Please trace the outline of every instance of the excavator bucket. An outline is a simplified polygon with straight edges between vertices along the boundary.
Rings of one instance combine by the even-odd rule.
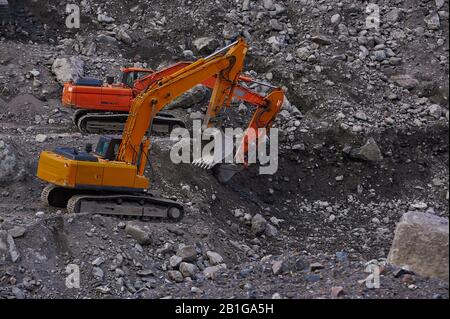
[[[211,170],[218,180],[222,183],[228,182],[232,177],[243,169],[243,168],[238,165],[230,163],[226,163],[228,159],[234,159],[234,150],[235,152],[234,138],[227,135],[216,129],[218,134],[215,137],[213,141],[202,142],[202,156],[192,162],[193,165],[202,169]]]
[[[232,137],[226,136],[223,132],[218,129],[215,129],[215,133],[210,136],[213,137],[213,140],[207,141],[201,140],[202,147],[201,148],[202,152],[201,157],[193,160],[193,165],[200,168],[209,170],[218,164],[222,163],[228,158],[233,158],[234,146],[234,141]]]
[[[219,164],[213,167],[213,173],[220,183],[226,184],[227,183],[237,174],[241,172],[244,168],[245,167],[241,165],[239,166],[235,164]]]

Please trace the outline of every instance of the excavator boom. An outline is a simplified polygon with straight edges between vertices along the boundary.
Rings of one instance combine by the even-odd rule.
[[[138,151],[144,137],[155,115],[160,111],[168,104],[181,95],[197,85],[208,79],[214,74],[218,75],[208,110],[209,115],[216,114],[225,100],[231,101],[232,95],[232,90],[242,70],[245,56],[247,52],[247,47],[244,41],[240,40],[232,45],[231,48],[224,56],[213,56],[201,59],[153,84],[146,92],[138,96],[133,102],[123,134],[123,141],[119,149],[117,160],[127,163],[132,164],[137,162],[139,153]]]

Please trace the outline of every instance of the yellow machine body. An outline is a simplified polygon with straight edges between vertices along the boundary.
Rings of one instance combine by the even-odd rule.
[[[98,162],[81,161],[69,159],[54,152],[45,151],[40,154],[37,176],[41,179],[53,184],[66,188],[81,189],[90,189],[94,190],[98,189],[107,190],[116,190],[141,191],[149,188],[149,180],[144,176],[139,174],[139,168],[135,165],[127,164],[123,162],[112,161],[108,161],[98,157]]]

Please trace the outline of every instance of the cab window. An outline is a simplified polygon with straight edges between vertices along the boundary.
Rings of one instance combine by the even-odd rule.
[[[105,157],[109,147],[109,141],[103,140],[98,143],[96,150],[96,154],[102,157]]]

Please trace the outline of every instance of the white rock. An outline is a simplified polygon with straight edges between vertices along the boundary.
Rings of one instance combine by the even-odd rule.
[[[336,25],[340,23],[342,19],[341,15],[337,14],[336,14],[332,16],[331,20],[332,24],[335,24]]]
[[[47,139],[47,135],[41,134],[39,134],[35,136],[35,141],[41,143],[45,142]]]
[[[81,58],[77,57],[72,57],[70,58],[57,58],[53,63],[52,67],[52,71],[56,76],[57,79],[60,84],[64,84],[65,82],[74,81],[78,80],[83,75],[84,71],[84,62]]]
[[[100,13],[99,15],[98,13],[97,19],[99,22],[106,23],[111,23],[115,21],[115,19],[114,18],[109,16],[105,14]]]
[[[429,110],[429,114],[434,117],[434,118],[439,119],[441,118],[443,113],[442,108],[441,106],[437,104],[434,104],[430,106]]]

